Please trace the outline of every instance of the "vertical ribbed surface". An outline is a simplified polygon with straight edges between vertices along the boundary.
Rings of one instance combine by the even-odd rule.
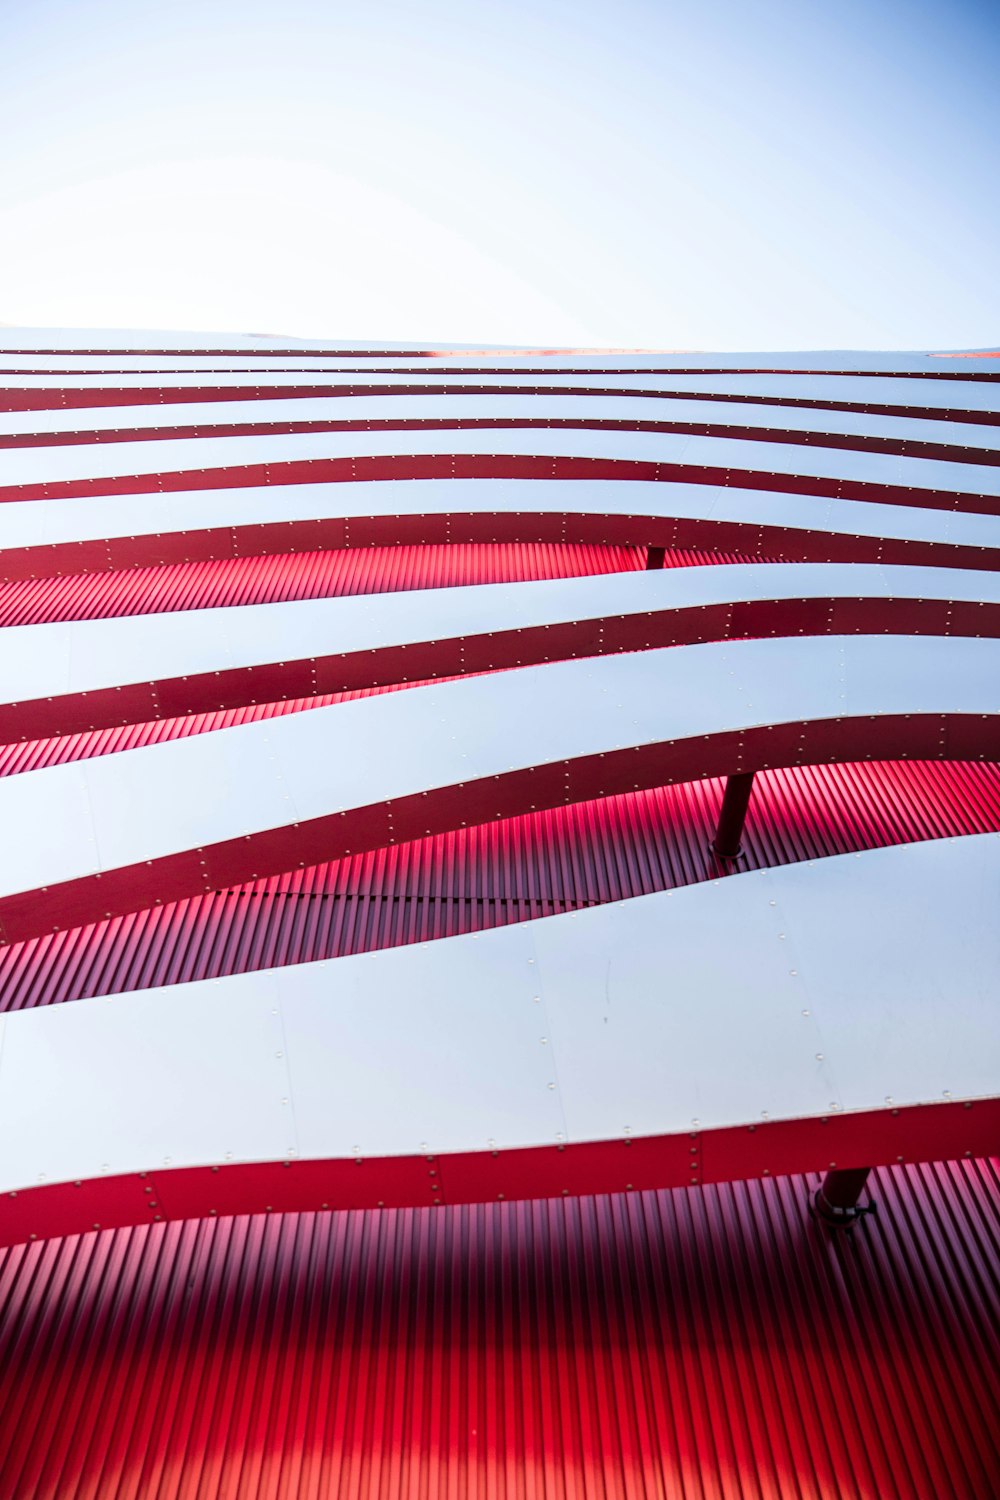
[[[876,1500],[991,1500],[1000,1490],[1000,1405],[995,1356],[1000,1337],[998,1163],[880,1170],[871,1182],[879,1213],[849,1234],[831,1238],[808,1217],[804,1178],[524,1205],[223,1220],[106,1233],[5,1251],[0,1259],[0,1406],[9,1442],[0,1459],[0,1494],[9,1500],[185,1500],[397,1498],[467,1500],[825,1500],[834,1495]]]
[[[418,840],[0,948],[0,1011],[355,953],[475,931],[715,878],[725,872],[709,849],[722,795],[722,782],[715,778],[559,808]],[[824,856],[933,838],[1000,830],[1000,768],[993,764],[915,762],[795,768],[760,772],[739,869],[771,867]],[[10,747],[13,759],[29,747]]]
[[[253,604],[477,584],[504,583],[633,571],[645,567],[645,549],[607,546],[514,543],[377,547],[289,555],[240,558],[96,574],[38,578],[0,584],[0,626]],[[676,548],[667,550],[663,566],[686,566],[771,560],[729,552],[710,552]]]
[[[117,617],[135,614],[266,603],[480,583],[505,582],[626,571],[644,566],[644,555],[639,549],[537,544],[379,547],[227,559],[95,574],[36,578],[0,584],[0,625],[45,623],[54,620]],[[680,564],[701,560],[700,554],[681,554]]]

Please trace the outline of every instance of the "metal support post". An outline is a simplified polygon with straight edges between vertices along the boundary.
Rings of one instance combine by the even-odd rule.
[[[727,779],[716,831],[711,846],[717,856],[727,860],[737,858],[741,851],[741,841],[747,811],[754,781],[754,772],[731,774]]]
[[[869,1175],[870,1167],[852,1169],[832,1170],[827,1173],[822,1184],[812,1198],[812,1208],[816,1216],[824,1223],[832,1227],[845,1228],[852,1226],[862,1216],[875,1211],[875,1204],[860,1206],[859,1200]]]
[[[664,568],[665,552],[665,548],[650,546],[647,550],[646,570],[660,570]]]

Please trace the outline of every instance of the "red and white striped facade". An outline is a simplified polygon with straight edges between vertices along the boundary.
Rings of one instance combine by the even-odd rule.
[[[0,359],[0,938],[0,1241],[27,1264],[77,1240],[222,1234],[270,1215],[311,1234],[338,1208],[458,1225],[458,1213],[568,1214],[583,1194],[623,1206],[766,1190],[765,1180],[860,1166],[984,1162],[1000,1140],[1000,926],[1000,371],[990,355],[711,356],[390,349],[6,332]],[[567,1494],[890,1494],[899,1454],[852,1491],[836,1458],[807,1476],[796,1437],[770,1471],[756,1440],[721,1468],[692,1430],[667,1455],[661,1419],[619,1444],[631,1479],[585,1478],[611,1437],[586,1443],[546,1483]],[[366,1464],[336,1479],[228,1481],[232,1494],[435,1494],[429,1470],[364,1489],[378,1442],[369,1433]],[[10,1494],[209,1494],[165,1479],[61,1480],[23,1453]],[[507,1464],[507,1479],[467,1463],[450,1493],[540,1494],[521,1434],[520,1455],[496,1431],[481,1461]],[[720,859],[711,846],[726,778],[756,775],[739,859]],[[966,1494],[986,1494],[1000,1469],[985,1435],[965,1434]],[[997,1318],[996,1264],[979,1279],[982,1316]]]

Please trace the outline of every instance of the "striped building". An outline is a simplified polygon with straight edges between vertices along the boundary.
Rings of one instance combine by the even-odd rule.
[[[1000,369],[993,354],[683,356],[629,352],[335,347],[306,341],[2,330],[0,391],[0,1500],[208,1500],[212,1497],[545,1500],[992,1497],[1000,1492],[1000,1214]]]

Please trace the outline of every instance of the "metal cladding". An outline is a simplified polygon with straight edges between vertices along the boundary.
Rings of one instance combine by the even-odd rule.
[[[0,1246],[0,1390],[24,1427],[0,1457],[3,1496],[196,1495],[993,1495],[1000,1489],[999,1414],[984,1330],[1000,1331],[995,1176],[986,1159],[1000,1139],[1000,928],[1000,373],[995,356],[683,355],[358,348],[4,331],[0,376]],[[840,1240],[808,1216],[803,1174],[877,1166],[881,1217]],[[750,793],[746,825],[720,855],[712,841],[728,777]],[[40,1325],[73,1289],[96,1341],[86,1356],[70,1312],[50,1336]],[[185,1284],[213,1338],[203,1348],[176,1300]],[[162,1330],[162,1354],[134,1339],[145,1325]],[[951,1340],[948,1376],[927,1373]],[[911,1373],[887,1367],[905,1344]]]
[[[121,1200],[120,1215],[145,1218],[147,1189],[170,1217],[244,1205],[266,1179],[286,1204],[425,1202],[430,1158],[435,1201],[461,1201],[726,1179],[771,1164],[808,1166],[843,1151],[889,1161],[901,1154],[948,1157],[969,1139],[988,1141],[1000,1114],[991,1103],[1000,1056],[992,999],[1000,961],[1000,932],[981,921],[982,896],[1000,880],[1000,838],[984,835],[953,842],[917,844],[733,878],[433,943],[134,994],[121,1004],[100,997],[6,1017],[0,1082],[0,1190],[94,1178],[96,1161]],[[31,1212],[33,1191],[11,1221]]]

